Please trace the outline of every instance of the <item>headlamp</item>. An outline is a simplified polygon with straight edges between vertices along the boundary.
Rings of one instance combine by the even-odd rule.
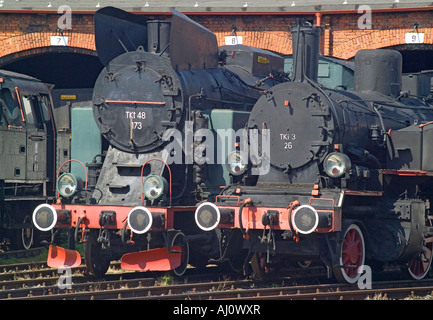
[[[337,178],[342,176],[343,174],[348,173],[351,167],[351,162],[349,158],[346,154],[337,152],[333,152],[333,153],[328,154],[324,161],[323,166],[325,171],[327,175],[333,178]]]
[[[246,156],[242,152],[238,151],[232,151],[227,158],[226,163],[227,170],[228,170],[230,174],[237,176],[242,174],[246,171],[248,164],[248,160]]]
[[[68,198],[72,196],[78,192],[82,185],[82,183],[81,179],[76,177],[74,174],[68,173],[64,173],[58,178],[57,183],[57,190],[62,197],[64,197]]]
[[[154,200],[157,199],[163,195],[167,193],[168,188],[168,184],[165,178],[161,176],[157,175],[148,175],[143,182],[143,192],[145,197],[150,200]]]

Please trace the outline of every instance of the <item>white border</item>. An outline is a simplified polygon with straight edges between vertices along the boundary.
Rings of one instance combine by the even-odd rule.
[[[128,214],[127,221],[130,229],[135,233],[138,234],[143,234],[150,230],[151,227],[153,223],[153,218],[151,212],[146,207],[140,206],[135,206]],[[132,212],[136,210],[142,210],[148,215],[149,219],[149,223],[148,225],[145,229],[141,231],[139,230],[135,230],[135,229],[131,227],[130,218]]]
[[[210,202],[206,202],[201,204],[196,208],[195,215],[194,214],[196,224],[201,230],[206,231],[210,231],[215,229],[218,225],[220,223],[221,215],[219,208],[214,204]],[[206,227],[201,226],[198,220],[198,216],[197,214],[201,207],[206,206],[204,205],[208,205],[215,209],[217,213],[217,219],[215,224],[210,227],[204,228]]]
[[[295,229],[298,232],[304,234],[309,234],[313,232],[316,230],[319,222],[319,217],[317,212],[312,206],[308,205],[302,205],[298,207],[297,207],[292,215],[291,219],[292,225]],[[307,208],[313,211],[316,219],[316,221],[313,227],[307,231],[303,231],[298,229],[295,223],[295,217],[298,211],[303,208]]]
[[[42,204],[38,206],[37,206],[33,212],[32,216],[32,220],[35,227],[41,231],[49,231],[52,229],[53,229],[57,222],[57,218],[58,218],[56,210],[51,205],[47,204]],[[36,222],[36,215],[40,208],[41,209],[42,208],[45,207],[50,210],[53,215],[53,220],[52,224],[48,227],[44,228],[41,228]]]

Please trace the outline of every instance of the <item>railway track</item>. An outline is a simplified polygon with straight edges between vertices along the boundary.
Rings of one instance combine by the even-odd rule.
[[[117,263],[113,263],[103,280],[90,277],[86,275],[84,266],[75,270],[73,274],[65,275],[63,270],[47,268],[44,263],[5,265],[0,271],[0,299],[9,300],[107,300],[111,299],[138,300],[248,300],[254,301],[273,300],[346,300],[383,299],[400,299],[419,296],[426,298],[433,296],[433,280],[411,281],[375,281],[373,289],[361,290],[352,285],[331,284],[297,285],[298,281],[295,277],[284,277],[271,282],[258,281],[234,276],[227,276],[216,268],[208,267],[206,271],[194,269],[189,269],[184,278],[172,278],[165,273],[121,272]]]
[[[279,285],[275,287],[266,287],[258,288],[257,283],[251,280],[228,280],[157,286],[152,279],[122,279],[120,276],[120,280],[102,281],[87,283],[74,283],[71,289],[62,291],[54,281],[49,285],[47,281],[44,286],[10,290],[5,290],[2,295],[2,299],[47,300],[105,300],[109,299],[140,300],[254,300],[258,301],[269,300],[355,300],[374,299],[378,296],[382,299],[401,299],[418,296],[432,296],[433,286],[431,282],[421,284],[415,287],[409,286],[407,282],[379,283],[377,289],[360,290],[351,286],[346,287],[329,284],[324,285],[290,286]]]
[[[45,247],[40,247],[36,248],[33,248],[25,250],[18,250],[4,251],[0,252],[0,261],[2,260],[14,258],[23,258],[34,257],[40,254],[44,251]]]

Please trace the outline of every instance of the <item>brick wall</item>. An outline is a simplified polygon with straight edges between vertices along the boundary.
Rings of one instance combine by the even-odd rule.
[[[36,32],[55,32],[57,28],[57,24],[58,20],[61,15],[57,14],[49,14],[37,13],[33,14],[29,13],[0,13],[0,41],[11,37],[20,36],[27,33]],[[93,15],[73,15],[72,20],[73,32],[93,34]]]
[[[352,58],[358,50],[371,48],[372,49],[381,48],[405,44],[405,33],[413,31],[414,24],[419,24],[418,32],[425,33],[424,44],[430,45],[433,44],[433,11],[420,11],[416,12],[372,13],[372,29],[366,29],[362,30],[358,28],[358,20],[361,15],[353,14],[337,15],[327,16],[322,20],[322,24],[325,28],[325,38],[326,41],[325,48],[329,48],[326,54],[345,59]],[[326,34],[330,34],[327,38]]]
[[[419,24],[419,32],[425,33],[425,43],[426,47],[433,44],[433,10],[427,11],[392,12],[372,12],[372,29],[366,29],[362,30],[358,28],[358,20],[362,15],[356,13],[334,14],[322,14],[320,21],[322,27],[321,48],[322,54],[347,59],[353,58],[359,49],[370,48],[380,48],[405,44],[405,32],[411,32],[415,23]],[[242,14],[236,15],[204,15],[196,14],[189,17],[208,28],[215,33],[220,46],[225,43],[225,36],[232,35],[233,27],[236,27],[236,36],[242,36],[244,44],[274,51],[283,54],[290,54],[292,50],[291,43],[290,26],[294,24],[296,16],[279,14],[249,15]],[[60,14],[38,13],[0,13],[0,64],[16,59],[23,56],[50,50],[50,36],[60,34],[57,30],[57,24]],[[64,34],[69,36],[69,51],[79,50],[91,52],[95,50],[93,30],[93,14],[74,14],[72,18],[72,30],[68,30]],[[312,13],[304,15],[300,18],[316,23],[316,16]],[[151,16],[156,19],[160,18],[167,19],[167,15]]]
[[[57,22],[60,16],[55,14],[30,14],[0,13],[0,65],[23,57],[24,56],[42,53],[46,51],[53,51],[54,47],[51,46],[51,36],[58,36],[62,34],[57,30]],[[91,55],[95,50],[93,28],[93,15],[73,15],[73,30],[64,30],[63,35],[68,36],[68,46],[72,52],[87,52]]]

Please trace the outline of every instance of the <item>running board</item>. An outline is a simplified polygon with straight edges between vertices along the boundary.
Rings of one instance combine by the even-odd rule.
[[[121,268],[125,270],[138,271],[167,271],[175,269],[181,265],[182,252],[182,248],[179,246],[172,246],[170,252],[167,247],[143,251],[132,253],[124,254],[121,259]]]

